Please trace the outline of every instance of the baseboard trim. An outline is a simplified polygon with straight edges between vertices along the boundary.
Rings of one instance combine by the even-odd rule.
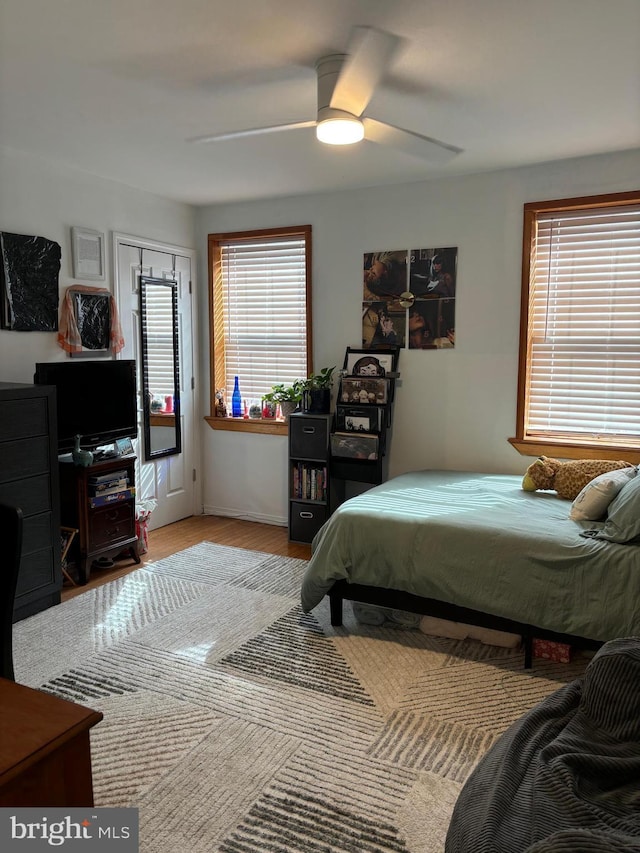
[[[203,508],[203,514],[208,515],[212,515],[268,524],[276,526],[286,527],[288,523],[288,519],[280,517],[265,515],[258,513],[248,513],[223,507],[210,506],[206,505]]]

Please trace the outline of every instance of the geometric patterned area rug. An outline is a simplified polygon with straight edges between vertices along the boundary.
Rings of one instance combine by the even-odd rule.
[[[14,630],[16,680],[104,712],[104,720],[91,730],[95,805],[139,808],[141,852],[188,851],[194,853],[441,853],[454,802],[467,776],[498,735],[538,701],[584,672],[586,657],[565,665],[535,660],[533,670],[524,671],[521,651],[433,637],[397,626],[360,626],[345,603],[344,627],[332,628],[326,600],[309,615],[299,608],[299,588],[306,561],[203,542],[15,624]]]

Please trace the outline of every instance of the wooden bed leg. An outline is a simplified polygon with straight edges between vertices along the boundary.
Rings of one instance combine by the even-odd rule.
[[[331,625],[337,627],[342,626],[342,598],[339,596],[329,594],[330,602],[330,613]]]
[[[533,639],[532,635],[528,633],[523,635],[524,655],[524,669],[532,669],[532,656]]]

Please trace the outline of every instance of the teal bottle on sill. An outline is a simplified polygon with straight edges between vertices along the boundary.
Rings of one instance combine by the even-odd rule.
[[[232,398],[232,417],[243,417],[242,401],[239,386],[239,381],[238,376],[235,376],[234,387]]]

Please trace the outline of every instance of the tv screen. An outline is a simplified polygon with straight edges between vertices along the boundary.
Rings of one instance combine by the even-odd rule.
[[[119,438],[135,438],[137,434],[137,403],[136,364],[134,360],[105,360],[97,361],[36,363],[33,383],[56,386],[57,392],[57,417],[58,447],[60,454],[72,450],[76,434],[81,436],[81,447],[89,449],[113,443]]]

